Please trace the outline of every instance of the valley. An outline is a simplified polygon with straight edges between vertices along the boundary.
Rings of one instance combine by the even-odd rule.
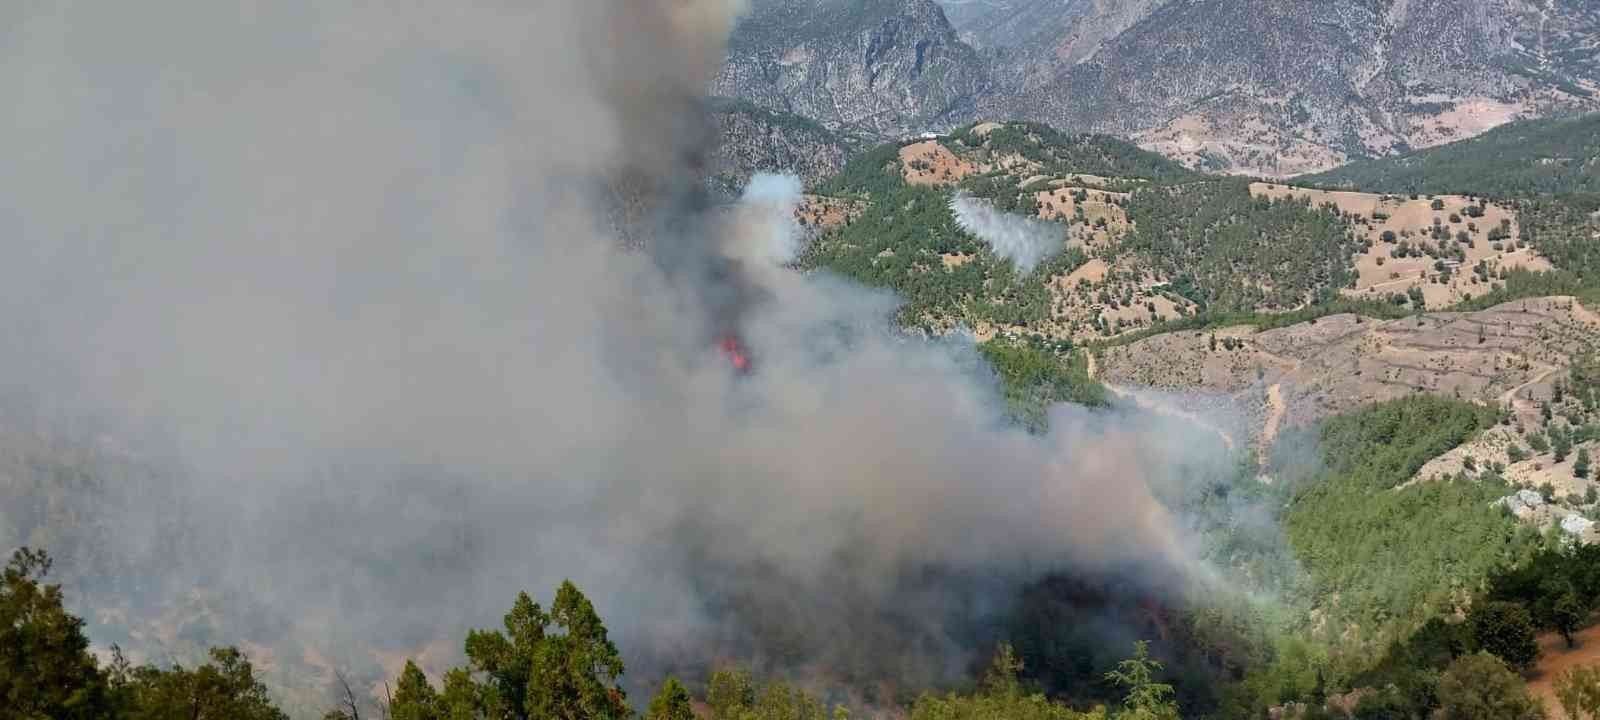
[[[1280,522],[1300,569],[1285,575],[1237,527],[1211,529],[1206,537],[1231,549],[1227,564],[1254,586],[1280,581],[1298,616],[1282,620],[1287,636],[1309,638],[1329,656],[1321,673],[1350,673],[1347,687],[1360,687],[1374,658],[1432,614],[1468,616],[1476,588],[1509,558],[1494,549],[1497,536],[1527,552],[1541,541],[1592,548],[1599,539],[1600,485],[1589,459],[1600,451],[1600,387],[1590,369],[1600,351],[1595,214],[1582,194],[1530,195],[1516,177],[1545,174],[1544,187],[1586,190],[1593,166],[1551,165],[1542,157],[1585,153],[1588,120],[1529,124],[1543,151],[1506,155],[1529,135],[1508,130],[1389,163],[1398,171],[1447,162],[1448,185],[1336,180],[1338,174],[1285,181],[1239,180],[1203,174],[1104,136],[1073,135],[1031,123],[981,121],[934,139],[909,140],[858,156],[840,177],[816,190],[864,205],[866,223],[835,227],[817,237],[801,265],[896,289],[907,299],[897,319],[916,334],[970,336],[993,359],[1015,350],[1056,357],[1057,376],[1000,374],[1004,383],[1035,382],[1030,392],[1007,390],[1007,400],[1032,427],[1043,427],[1039,403],[1088,393],[1122,412],[1147,413],[1190,427],[1247,465],[1224,489]],[[1001,249],[948,219],[943,198],[964,196],[1052,224],[1056,255],[1028,273],[1010,267]],[[1373,451],[1343,446],[1338,433],[1365,434],[1367,425],[1381,438]],[[1417,574],[1398,586],[1372,573],[1397,562]],[[1340,699],[1350,709],[1387,697],[1369,687]],[[1309,442],[1333,468],[1320,470],[1303,455]],[[1536,675],[1535,693],[1552,698],[1549,675]],[[1436,552],[1455,557],[1447,569],[1427,565]],[[1342,470],[1366,452],[1377,466]],[[1428,533],[1459,533],[1443,548]],[[1189,496],[1179,507],[1211,507]],[[871,221],[879,205],[896,210]],[[907,232],[906,220],[929,232]]]
[[[19,7],[0,76],[16,88],[0,146],[0,551],[0,720],[1535,720],[1600,718],[1600,6],[1586,0],[578,0],[426,8],[403,3],[222,5],[158,0],[153,7]]]

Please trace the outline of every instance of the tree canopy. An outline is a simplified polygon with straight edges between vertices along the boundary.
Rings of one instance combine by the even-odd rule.
[[[46,552],[23,548],[15,551],[0,581],[0,718],[23,720],[65,720],[79,718],[142,720],[287,720],[286,715],[274,705],[250,662],[235,648],[215,648],[210,653],[210,662],[194,668],[133,666],[113,647],[114,662],[104,669],[89,651],[82,620],[63,609],[61,586],[40,583],[52,566]]]

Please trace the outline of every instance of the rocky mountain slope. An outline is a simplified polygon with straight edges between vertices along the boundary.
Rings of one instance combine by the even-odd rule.
[[[1592,54],[1578,38],[1600,28],[1600,12],[1577,2],[1530,3],[1524,0],[1450,0],[1377,2],[1270,2],[1266,0],[1169,1],[1157,4],[1128,28],[1089,50],[1064,42],[1022,49],[1024,54],[995,67],[1004,88],[995,105],[1020,116],[1130,135],[1146,146],[1197,165],[1277,175],[1333,165],[1351,156],[1377,155],[1459,139],[1519,117],[1593,105],[1597,79]],[[1054,36],[1072,39],[1071,28],[1102,17],[1109,9],[1074,17],[1061,9]]]
[[[1379,156],[1469,137],[1514,119],[1600,106],[1600,7],[1585,0],[944,0],[937,6],[930,0],[762,0],[736,30],[728,63],[715,83],[714,91],[815,118],[830,127],[854,127],[889,137],[975,118],[1036,120],[1065,128],[1118,134],[1198,168],[1281,176],[1325,169],[1353,157]]]
[[[944,128],[975,116],[979,99],[994,92],[986,66],[973,48],[961,41],[939,7],[930,0],[758,0],[733,33],[727,62],[713,83],[713,94],[744,98],[770,110],[792,112],[816,119],[831,128],[855,128],[883,136],[895,136],[931,128]]]
[[[1149,15],[1163,0],[963,0],[940,0],[948,17],[964,40],[975,47],[991,53],[991,58],[1003,71],[1015,62],[1036,62],[1054,57],[1069,63],[1081,62],[1094,54],[1101,44],[1118,35]]]
[[[733,197],[757,172],[780,172],[796,174],[806,185],[811,185],[842,170],[848,156],[858,148],[860,140],[851,135],[829,130],[813,120],[792,114],[766,110],[748,101],[720,98],[712,103],[711,112],[717,136],[709,162],[711,190],[720,197]]]

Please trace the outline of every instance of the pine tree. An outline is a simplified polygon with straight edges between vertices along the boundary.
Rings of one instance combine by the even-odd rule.
[[[107,686],[92,655],[88,654],[88,641],[82,630],[83,621],[64,610],[60,585],[40,585],[39,580],[48,575],[52,563],[47,553],[23,548],[15,551],[0,580],[0,678],[0,698],[14,717],[63,719],[104,717],[108,709]]]
[[[1441,713],[1445,720],[1544,720],[1543,708],[1527,691],[1525,683],[1501,659],[1487,653],[1480,653],[1460,658],[1453,662],[1440,677],[1437,692]]]
[[[529,685],[527,711],[530,717],[570,720],[595,720],[627,717],[629,713],[624,692],[616,683],[624,671],[623,661],[591,603],[569,580],[558,589],[550,614],[552,620],[565,634],[548,636],[541,641],[535,654]]]
[[[232,720],[287,720],[287,716],[271,704],[266,686],[255,678],[252,664],[235,648],[217,648],[210,651],[210,662],[190,670],[177,665],[165,670],[150,666],[116,672],[113,678],[126,717],[153,720],[169,718],[228,718]]]
[[[390,716],[395,720],[442,720],[438,695],[418,666],[412,661],[408,659],[399,678],[390,706]]]
[[[675,677],[668,677],[649,705],[646,720],[695,720],[688,691]]]
[[[1588,608],[1584,607],[1571,585],[1567,584],[1565,588],[1556,595],[1550,606],[1550,620],[1563,637],[1569,649],[1574,647],[1574,634],[1589,616]]]
[[[1563,462],[1571,451],[1573,447],[1571,438],[1568,433],[1560,431],[1552,430],[1551,435],[1551,446],[1554,461],[1558,463]]]
[[[1156,682],[1155,677],[1163,668],[1162,663],[1149,659],[1147,641],[1137,641],[1134,656],[1119,663],[1116,670],[1106,673],[1106,680],[1129,689],[1123,703],[1123,711],[1117,718],[1131,720],[1178,720],[1177,706],[1173,701],[1174,689],[1171,685]]]
[[[1473,635],[1481,649],[1498,657],[1515,668],[1529,668],[1539,655],[1532,619],[1527,609],[1519,603],[1500,601],[1477,604],[1469,614],[1468,620],[1473,630]]]
[[[545,637],[550,618],[526,592],[520,592],[511,609],[503,618],[504,633],[497,631],[469,631],[465,646],[471,671],[487,676],[489,685],[481,690],[482,702],[497,712],[492,717],[517,719],[525,717],[529,684],[536,654]]]

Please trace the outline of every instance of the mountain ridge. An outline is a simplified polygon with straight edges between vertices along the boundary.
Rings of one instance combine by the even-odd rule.
[[[1485,0],[1278,2],[1263,0],[939,0],[826,0],[804,3],[762,0],[735,29],[727,62],[713,85],[715,93],[742,97],[768,109],[803,114],[832,129],[851,129],[887,140],[982,119],[1038,121],[1063,129],[1114,134],[1200,169],[1277,177],[1320,171],[1357,158],[1385,156],[1470,137],[1509,121],[1600,108],[1600,53],[1591,44],[1600,31],[1600,9],[1575,0]]]
[[[728,58],[712,84],[713,94],[744,98],[764,108],[812,117],[831,129],[852,129],[886,137],[951,125],[976,117],[978,97],[990,91],[992,82],[976,51],[961,40],[933,0],[823,0],[804,9],[783,0],[764,0],[755,4],[733,33]]]

